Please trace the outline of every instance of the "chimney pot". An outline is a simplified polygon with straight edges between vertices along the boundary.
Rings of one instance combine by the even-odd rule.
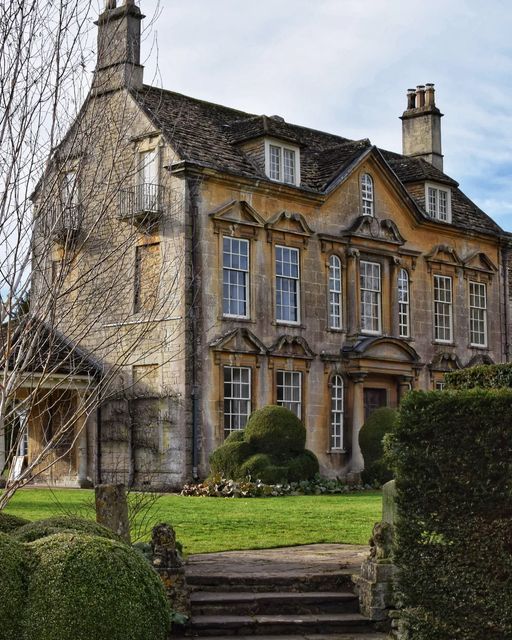
[[[424,86],[426,86],[425,97],[425,103],[427,107],[435,107],[435,93],[434,84],[432,83],[428,83]]]
[[[417,108],[421,108],[425,106],[425,89],[424,85],[417,85],[416,90],[416,106]]]
[[[415,98],[416,94],[415,89],[408,89],[407,92],[407,109],[414,109],[415,107]]]

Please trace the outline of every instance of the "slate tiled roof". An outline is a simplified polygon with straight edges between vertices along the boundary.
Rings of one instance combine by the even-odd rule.
[[[324,193],[339,174],[372,146],[368,139],[355,141],[335,135],[287,123],[282,118],[255,115],[149,86],[133,95],[157,128],[164,133],[183,161],[231,174],[262,180],[268,180],[263,167],[259,166],[243,152],[242,145],[249,140],[264,136],[273,136],[298,145],[301,149],[301,189],[311,192]],[[499,235],[503,233],[499,226],[460,191],[457,182],[423,159],[408,157],[385,150],[380,150],[385,161],[403,184],[419,183],[429,180],[449,185],[452,190],[452,225],[481,232]],[[417,196],[415,200],[424,216],[425,199]]]
[[[38,320],[28,319],[14,323],[0,325],[0,362],[4,362],[9,354],[9,367],[18,366],[19,370],[23,372],[49,375],[56,374],[97,377],[101,376],[102,370],[101,366],[65,337],[57,330]],[[29,351],[32,355],[24,361],[25,353]],[[7,346],[7,340],[10,346],[8,354],[4,350]],[[15,365],[16,361],[23,364]]]

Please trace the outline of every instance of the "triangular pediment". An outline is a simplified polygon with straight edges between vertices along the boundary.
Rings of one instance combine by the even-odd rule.
[[[346,235],[368,238],[374,240],[378,240],[394,244],[401,245],[405,243],[405,239],[401,235],[395,222],[389,219],[381,220],[373,216],[366,215],[358,217]]]
[[[476,271],[484,272],[489,274],[497,272],[497,268],[490,258],[486,254],[482,252],[477,251],[469,255],[464,259],[463,264],[466,269],[472,269]]]
[[[247,202],[243,200],[233,200],[210,213],[209,215],[213,220],[225,222],[230,224],[245,225],[249,226],[264,227],[265,221],[255,209]]]
[[[458,267],[464,265],[454,248],[449,245],[441,244],[434,247],[430,253],[426,255],[426,261],[440,263]]]
[[[289,357],[305,359],[313,359],[315,355],[304,338],[297,336],[283,335],[272,345],[268,351],[270,355],[281,357]]]
[[[250,331],[244,328],[238,328],[218,338],[209,344],[214,351],[233,353],[247,353],[261,355],[265,355],[266,351],[265,345]]]
[[[307,237],[311,236],[314,232],[309,226],[304,218],[301,214],[282,211],[269,219],[265,226],[267,229],[289,233]]]

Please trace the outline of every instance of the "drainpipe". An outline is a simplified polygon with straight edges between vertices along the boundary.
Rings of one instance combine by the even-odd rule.
[[[98,405],[96,411],[96,484],[102,484],[102,420],[101,401],[99,398]]]
[[[503,246],[502,253],[503,282],[504,298],[503,302],[504,304],[504,311],[505,325],[504,329],[505,343],[505,357],[506,363],[510,361],[509,329],[509,287],[510,285],[508,275],[509,244]]]
[[[198,219],[199,211],[198,202],[199,178],[187,178],[187,188],[189,196],[189,213],[191,225],[191,279],[190,283],[192,304],[190,313],[191,327],[191,341],[192,347],[191,362],[192,388],[191,392],[192,408],[192,475],[194,480],[198,480],[199,450],[199,388],[197,359],[198,321],[198,305],[199,289],[197,280],[198,274],[198,258],[197,254],[198,244]]]

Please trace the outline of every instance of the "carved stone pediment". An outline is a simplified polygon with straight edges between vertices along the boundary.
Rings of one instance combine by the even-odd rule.
[[[461,362],[459,358],[455,353],[447,352],[440,352],[433,358],[431,364],[428,366],[431,370],[447,372],[457,370],[462,368]]]
[[[492,261],[484,252],[477,251],[470,254],[464,258],[463,263],[465,269],[472,270],[490,275],[497,272],[497,267]]]
[[[245,328],[237,328],[211,342],[210,347],[213,351],[220,352],[262,355],[266,355],[266,347],[252,332]]]
[[[435,246],[430,253],[424,257],[431,266],[433,263],[442,264],[453,267],[462,267],[463,263],[461,259],[454,248],[449,245],[440,244]]]
[[[485,354],[477,354],[470,359],[466,366],[467,367],[471,367],[481,365],[490,365],[495,364],[493,360],[489,355]]]
[[[374,240],[381,241],[398,245],[403,245],[406,241],[400,233],[396,224],[390,219],[381,220],[373,216],[365,216],[358,217],[346,235],[373,239]]]
[[[233,200],[219,208],[209,214],[209,216],[213,221],[217,232],[221,228],[235,230],[239,228],[252,235],[256,234],[259,228],[264,228],[265,221],[255,209],[245,201],[241,201]]]
[[[419,363],[420,358],[418,354],[410,344],[400,339],[388,337],[369,337],[357,340],[353,345],[348,344],[343,347],[343,355],[351,359],[362,358],[368,358],[378,360],[408,363],[412,365]]]
[[[285,234],[290,234],[301,237],[306,240],[315,233],[314,232],[307,223],[304,217],[298,213],[293,213],[286,211],[282,211],[269,219],[265,226],[268,232],[279,232]]]
[[[282,335],[268,350],[269,355],[278,357],[295,358],[299,358],[309,360],[313,359],[315,355],[304,338],[298,336]]]

